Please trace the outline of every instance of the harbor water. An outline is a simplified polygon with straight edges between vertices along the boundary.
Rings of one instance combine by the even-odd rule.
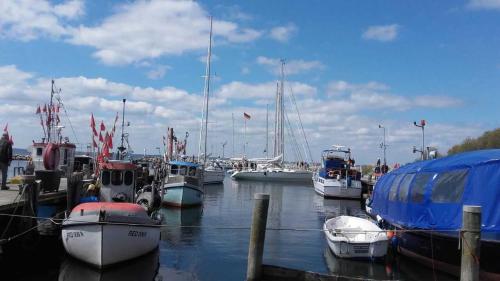
[[[116,281],[133,280],[245,280],[249,237],[254,194],[260,192],[267,193],[271,196],[264,253],[264,263],[303,270],[376,280],[455,280],[453,277],[439,273],[405,258],[397,257],[380,262],[354,261],[335,258],[327,246],[324,235],[320,230],[326,218],[340,215],[365,216],[360,200],[336,200],[324,199],[315,193],[311,185],[306,184],[244,181],[237,182],[226,177],[224,184],[205,186],[203,207],[182,209],[174,208],[165,208],[160,211],[164,217],[160,247],[158,251],[136,260],[101,271],[92,268],[67,256],[61,246],[60,241],[54,242],[54,249],[47,249],[32,255],[11,260],[5,256],[0,263],[1,276],[9,276],[8,280],[111,280]]]

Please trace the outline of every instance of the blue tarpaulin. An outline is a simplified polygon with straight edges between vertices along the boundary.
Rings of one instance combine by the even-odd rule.
[[[371,206],[374,213],[379,215],[389,223],[407,228],[444,230],[459,229],[462,225],[462,205],[477,205],[482,207],[482,231],[500,232],[500,179],[500,149],[467,152],[433,160],[422,161],[405,165],[381,177],[374,187]]]

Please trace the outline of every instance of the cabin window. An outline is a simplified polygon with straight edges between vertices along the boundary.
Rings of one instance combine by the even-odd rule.
[[[455,203],[461,200],[467,178],[468,173],[468,169],[463,169],[443,173],[438,176],[434,185],[431,198],[433,202],[440,203]]]
[[[433,177],[436,174],[432,173],[420,173],[415,176],[415,178],[414,183],[413,183],[410,194],[411,194],[411,202],[418,203],[424,202],[423,201],[425,191],[425,188],[428,183]]]
[[[400,174],[399,176],[398,174],[392,183],[389,193],[389,200],[394,201],[396,198],[398,193],[398,187],[400,182],[405,175],[406,174]]]
[[[133,182],[133,172],[131,171],[125,171],[124,177],[124,181],[125,185],[131,185]]]
[[[109,185],[110,183],[110,172],[108,171],[103,171],[102,174],[102,184],[105,185]]]
[[[179,175],[186,175],[187,169],[187,167],[185,166],[179,166]]]
[[[407,174],[401,182],[400,188],[399,189],[398,196],[399,200],[403,202],[407,202],[408,197],[408,193],[410,185],[415,176],[415,174],[413,173],[411,174]]]
[[[64,165],[68,164],[68,150],[66,149],[62,150],[64,151],[63,156],[64,154],[63,160],[63,164],[66,164]]]
[[[188,174],[190,176],[195,176],[196,174],[196,167],[189,167]]]
[[[123,179],[122,180],[122,175],[121,171],[112,171],[111,174],[111,183],[114,185],[122,185]]]
[[[36,154],[37,156],[41,156],[43,153],[43,148],[37,148],[36,150]]]
[[[176,165],[171,165],[171,174],[176,175],[178,172],[178,166]]]

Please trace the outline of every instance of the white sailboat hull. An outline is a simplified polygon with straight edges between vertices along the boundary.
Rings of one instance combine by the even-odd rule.
[[[350,186],[347,186],[345,179],[340,180],[334,179],[326,179],[316,175],[313,178],[314,188],[316,192],[320,195],[324,197],[340,198],[357,199],[361,199],[362,188],[361,181],[352,180]]]
[[[217,169],[213,170],[204,170],[203,173],[203,183],[205,184],[222,183],[224,180],[225,174],[224,170],[220,169]]]
[[[291,181],[306,182],[310,182],[311,180],[312,173],[309,171],[282,170],[261,171],[254,170],[250,171],[236,171],[230,176],[234,179],[239,180],[246,180],[269,181]]]

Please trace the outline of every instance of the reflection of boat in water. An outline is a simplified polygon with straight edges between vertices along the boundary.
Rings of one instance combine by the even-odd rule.
[[[347,278],[357,278],[370,279],[385,280],[393,278],[392,270],[390,265],[385,265],[381,263],[375,263],[363,261],[348,259],[344,259],[338,258],[332,253],[328,247],[326,247],[324,253],[325,262],[330,274],[335,275],[339,275]]]
[[[199,226],[200,224],[203,211],[203,207],[197,206],[199,207],[183,208],[162,208],[160,212],[163,218],[162,225],[166,225],[161,228],[161,240],[168,240],[174,243],[180,241],[184,239],[188,240],[192,238],[195,234],[199,232],[199,228],[188,227],[191,226]],[[188,226],[185,228],[181,228],[181,226]]]
[[[138,280],[151,281],[157,279],[159,264],[159,251],[154,251],[144,256],[107,269],[99,270],[73,258],[69,257],[65,260],[61,266],[59,273],[58,281],[114,281],[118,280],[123,281],[134,281]]]

